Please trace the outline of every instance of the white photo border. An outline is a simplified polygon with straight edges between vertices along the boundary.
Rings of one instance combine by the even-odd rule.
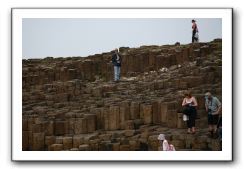
[[[206,9],[200,8],[191,8],[187,9],[183,8],[174,9],[160,8],[78,8],[61,9],[57,8],[52,9],[30,8],[12,8],[12,46],[11,50],[12,58],[12,155],[12,160],[15,161],[233,161],[233,151],[232,118],[232,69],[232,20],[233,10],[229,8]],[[223,132],[222,151],[173,151],[169,152],[159,151],[80,151],[22,151],[22,18],[221,18],[222,20],[222,97],[223,127],[225,132]]]

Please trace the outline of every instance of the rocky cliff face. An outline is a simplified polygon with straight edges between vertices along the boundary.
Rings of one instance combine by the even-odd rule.
[[[111,82],[113,75],[113,67],[111,63],[111,53],[105,53],[87,57],[53,58],[23,60],[23,99],[22,118],[23,150],[68,150],[122,151],[129,150],[133,151],[144,150],[158,150],[158,144],[157,137],[159,133],[164,133],[177,150],[220,150],[219,140],[207,138],[207,115],[204,110],[204,94],[208,89],[221,100],[222,94],[222,42],[220,38],[211,42],[183,45],[149,46],[143,46],[139,48],[120,48],[122,59],[122,80],[118,83]],[[196,122],[197,134],[193,135],[186,134],[186,123],[182,120],[181,105],[183,97],[183,92],[189,88],[198,101],[198,116]]]

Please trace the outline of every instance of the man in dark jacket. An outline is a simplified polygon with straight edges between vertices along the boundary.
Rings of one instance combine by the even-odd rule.
[[[117,82],[120,80],[120,74],[121,62],[122,60],[117,48],[114,50],[114,52],[112,56],[112,62],[114,66],[114,81]]]

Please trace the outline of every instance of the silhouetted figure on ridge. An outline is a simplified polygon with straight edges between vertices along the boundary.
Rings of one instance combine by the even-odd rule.
[[[121,66],[121,60],[122,62],[121,55],[119,53],[117,48],[116,48],[113,53],[112,58],[112,62],[114,66],[114,81],[117,82],[120,80]]]
[[[197,42],[198,42],[199,39],[198,34],[198,28],[195,20],[193,18],[192,23],[192,43]]]

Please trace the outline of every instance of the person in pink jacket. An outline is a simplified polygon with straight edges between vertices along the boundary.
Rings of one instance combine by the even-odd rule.
[[[166,139],[165,140],[165,135],[163,134],[159,134],[158,138],[160,146],[159,149],[161,151],[176,151],[174,146],[171,144],[170,145]]]

